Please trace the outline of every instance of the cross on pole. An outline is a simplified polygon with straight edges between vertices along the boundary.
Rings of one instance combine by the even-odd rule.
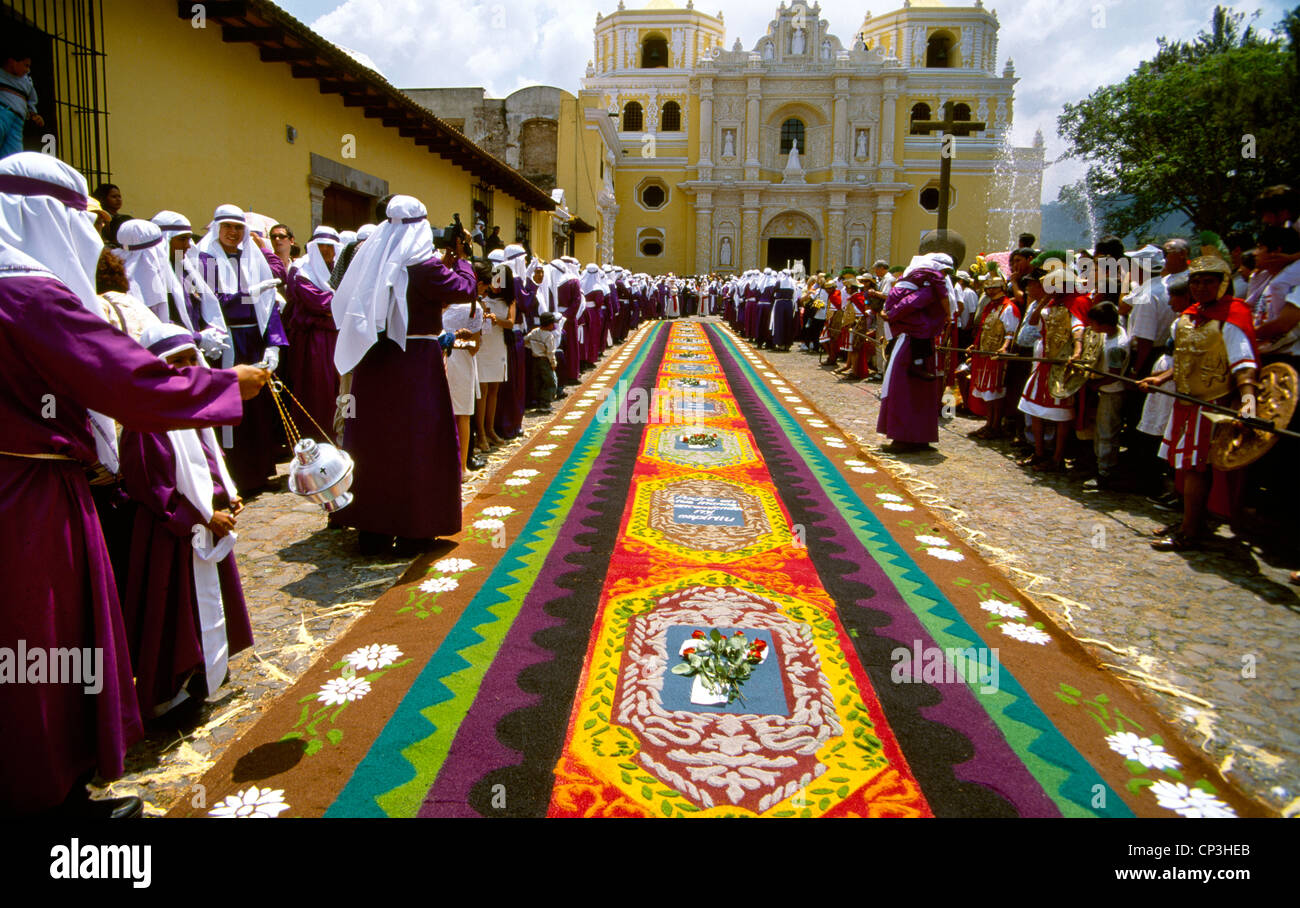
[[[973,132],[984,130],[987,126],[984,121],[954,120],[952,101],[944,102],[944,118],[940,120],[914,120],[910,123],[913,134],[928,135],[936,129],[942,130],[941,163],[938,215],[938,230],[943,231],[947,229],[949,204],[951,159],[954,155],[954,136],[968,136]]]

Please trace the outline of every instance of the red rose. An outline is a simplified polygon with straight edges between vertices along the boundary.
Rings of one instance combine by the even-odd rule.
[[[703,631],[697,630],[692,633],[692,638],[697,639],[705,639],[706,635]]]
[[[767,646],[765,641],[761,639],[754,641],[754,646],[764,650]]]
[[[683,656],[687,656],[687,657],[696,652],[695,648],[687,648],[683,650]]]
[[[738,630],[739,631],[737,631],[733,633],[733,637],[743,637],[744,633],[743,632]]]

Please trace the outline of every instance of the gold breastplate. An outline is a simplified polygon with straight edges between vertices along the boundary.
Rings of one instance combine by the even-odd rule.
[[[1073,350],[1071,324],[1071,313],[1066,305],[1052,305],[1042,315],[1044,346],[1044,356],[1049,359],[1059,359],[1068,358]]]
[[[991,304],[981,324],[979,349],[983,352],[997,352],[1001,347],[1005,339],[1006,329],[1001,317],[1005,305]]]
[[[1196,327],[1189,316],[1183,315],[1176,321],[1175,332],[1174,369],[1175,386],[1179,392],[1211,401],[1222,397],[1231,391],[1233,386],[1228,366],[1228,358],[1220,321],[1212,320]]]

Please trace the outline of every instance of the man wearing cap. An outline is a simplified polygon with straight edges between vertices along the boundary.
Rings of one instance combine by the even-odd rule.
[[[0,751],[0,815],[26,814],[60,807],[64,815],[140,815],[140,801],[88,802],[85,784],[96,771],[107,780],[122,774],[124,753],[142,734],[116,586],[86,478],[87,468],[110,457],[117,470],[117,440],[101,435],[104,413],[131,429],[152,431],[213,426],[240,420],[240,398],[254,395],[270,376],[265,371],[242,366],[234,370],[174,369],[103,320],[94,294],[93,273],[103,246],[88,212],[86,179],[51,155],[21,152],[0,162],[0,388],[0,523],[11,530],[0,550],[0,574],[8,580],[0,613],[0,647],[11,652],[82,648],[103,661],[90,683],[0,684],[0,725],[9,741]]]
[[[286,276],[280,260],[264,247],[256,243],[246,228],[245,213],[235,205],[225,204],[217,207],[210,228],[198,245],[198,266],[206,284],[211,288],[220,302],[233,347],[223,356],[222,365],[263,363],[272,371],[279,367],[280,349],[288,344],[274,290]],[[235,429],[225,428],[221,434],[232,477],[245,494],[263,489],[275,471],[276,452],[285,437],[269,390],[244,405],[244,418]]]

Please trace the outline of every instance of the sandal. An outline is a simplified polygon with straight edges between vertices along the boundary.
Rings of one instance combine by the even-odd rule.
[[[1017,466],[1034,468],[1040,463],[1045,462],[1047,458],[1046,455],[1041,455],[1034,454],[1020,459],[1016,461]]]
[[[1052,473],[1057,474],[1065,472],[1065,467],[1063,463],[1059,461],[1044,459],[1044,460],[1032,466],[1033,471],[1037,473],[1044,474]]]
[[[1188,536],[1179,532],[1162,539],[1151,541],[1150,546],[1157,551],[1176,552],[1198,550],[1204,547],[1202,539],[1197,536]]]
[[[1158,538],[1166,538],[1179,532],[1183,522],[1180,520],[1159,528],[1151,534]]]

